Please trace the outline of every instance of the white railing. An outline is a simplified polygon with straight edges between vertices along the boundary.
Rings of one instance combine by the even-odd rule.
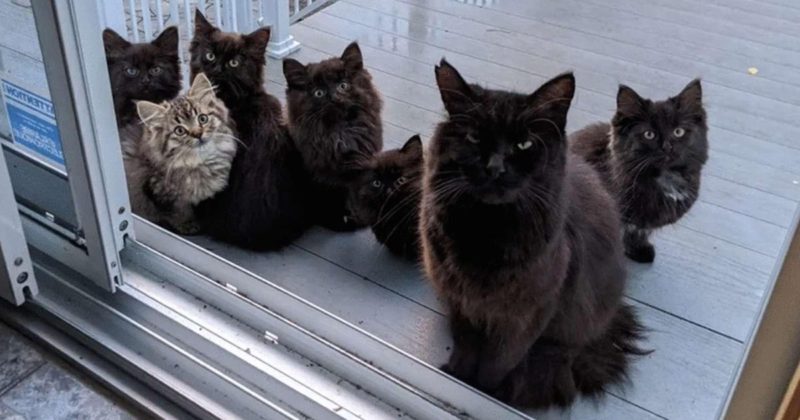
[[[167,26],[174,25],[178,26],[182,42],[188,42],[193,35],[195,9],[200,9],[209,20],[225,31],[238,32],[249,32],[261,26],[272,26],[271,37],[267,52],[271,57],[282,58],[297,50],[301,46],[289,33],[290,24],[302,19],[332,1],[329,0],[162,0],[97,0],[105,24],[133,42],[149,42]],[[290,1],[293,7],[290,12]]]
[[[290,22],[293,24],[300,21],[321,9],[334,2],[336,0],[283,0],[289,2],[290,2]]]

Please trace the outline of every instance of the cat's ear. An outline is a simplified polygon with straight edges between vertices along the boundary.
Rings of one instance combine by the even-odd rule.
[[[352,73],[359,71],[363,69],[363,57],[358,43],[355,41],[348,45],[345,49],[342,54],[341,59],[344,63],[347,70]]]
[[[207,37],[214,32],[219,30],[215,27],[205,18],[202,12],[198,8],[195,11],[195,36],[199,35],[203,37]]]
[[[263,57],[269,41],[271,32],[270,27],[262,27],[249,34],[243,36],[243,37],[247,49],[250,55]]]
[[[423,147],[421,139],[419,135],[413,135],[404,145],[400,151],[405,156],[414,160],[422,160],[423,152]]]
[[[685,86],[683,90],[677,95],[677,101],[681,110],[694,111],[702,110],[702,88],[700,79],[695,79]]]
[[[530,112],[534,115],[547,115],[548,119],[555,123],[562,130],[565,128],[567,115],[571,102],[575,92],[575,76],[571,73],[565,73],[554,78],[547,82],[528,97]]]
[[[304,89],[308,82],[308,75],[306,67],[298,61],[287,57],[283,62],[283,72],[289,87],[291,88]]]
[[[639,114],[644,107],[645,103],[645,99],[640,96],[631,88],[625,85],[620,85],[618,90],[617,99],[617,113],[621,115],[630,116]]]
[[[168,110],[164,107],[152,102],[142,100],[136,102],[137,112],[141,121],[146,124],[148,124],[154,120],[157,116],[162,114]]]
[[[214,96],[214,88],[211,82],[208,78],[204,73],[198,73],[195,77],[189,89],[187,96],[198,99],[202,99],[209,95]]]
[[[156,39],[150,43],[155,46],[165,53],[171,55],[178,55],[179,41],[178,28],[175,26],[170,26],[163,31]]]
[[[123,51],[132,45],[132,44],[123,38],[121,36],[111,29],[105,29],[103,32],[103,40],[105,52],[108,57],[115,57],[121,55]]]
[[[445,108],[450,115],[460,114],[474,107],[475,103],[475,95],[473,90],[462,77],[456,69],[443,58],[435,68],[436,81],[439,88],[442,100]]]

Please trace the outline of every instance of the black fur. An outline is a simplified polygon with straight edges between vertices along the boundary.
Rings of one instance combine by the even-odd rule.
[[[268,250],[280,249],[301,235],[309,225],[308,204],[305,199],[309,181],[299,154],[290,138],[282,117],[281,106],[276,98],[267,94],[263,87],[263,69],[265,65],[265,51],[270,33],[268,28],[261,28],[248,35],[224,33],[210,24],[198,10],[196,14],[195,34],[191,47],[191,65],[192,77],[203,71],[217,87],[217,94],[225,103],[237,127],[241,141],[231,169],[228,187],[213,198],[200,204],[197,209],[198,218],[206,231],[213,237],[248,248]]]

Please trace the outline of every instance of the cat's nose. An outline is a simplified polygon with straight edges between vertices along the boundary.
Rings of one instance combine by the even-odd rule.
[[[496,178],[500,175],[506,172],[506,170],[503,155],[495,154],[491,156],[487,165],[487,169],[492,178]]]

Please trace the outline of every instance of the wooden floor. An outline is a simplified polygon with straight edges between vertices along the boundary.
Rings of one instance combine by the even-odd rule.
[[[800,36],[800,4],[787,0],[754,1],[748,0],[649,0],[485,1],[483,7],[452,0],[343,0],[291,28],[303,47],[294,57],[304,62],[340,54],[347,43],[358,39],[368,67],[385,98],[384,116],[387,147],[397,147],[415,132],[428,139],[443,112],[433,75],[433,66],[444,56],[469,79],[486,85],[530,92],[547,79],[566,70],[575,70],[579,89],[569,116],[570,131],[591,122],[611,119],[618,83],[626,83],[647,97],[662,98],[675,94],[692,78],[702,76],[710,124],[711,158],[705,170],[700,200],[682,221],[656,234],[657,260],[653,265],[631,264],[627,298],[636,305],[650,332],[648,345],[656,352],[637,363],[628,388],[613,390],[602,403],[580,402],[569,412],[531,413],[538,417],[714,419],[725,396],[800,197]],[[391,257],[375,243],[369,232],[338,235],[316,228],[283,253],[254,254],[198,239],[202,244],[437,366],[446,360],[451,342],[447,333],[445,313],[416,267]],[[268,63],[269,90],[282,98],[284,86],[280,62]],[[759,68],[756,77],[747,73],[749,67]]]

